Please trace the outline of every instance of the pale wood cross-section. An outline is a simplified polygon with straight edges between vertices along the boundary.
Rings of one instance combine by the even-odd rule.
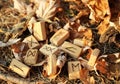
[[[71,55],[72,57],[77,58],[80,56],[82,50],[83,49],[69,42],[65,41],[61,46],[61,49]]]
[[[33,65],[36,64],[38,57],[38,50],[36,49],[29,49],[27,52],[25,57],[24,58],[24,62],[29,65]]]
[[[72,79],[79,79],[80,78],[80,74],[81,66],[79,61],[71,61],[69,62],[68,63],[68,69],[69,77],[70,81]]]
[[[12,59],[12,63],[11,61],[9,68],[16,73],[25,78],[28,74],[30,70],[30,68],[26,65],[19,61],[15,59]]]
[[[69,36],[69,32],[68,31],[64,29],[62,29],[58,30],[50,39],[50,42],[55,45],[58,46],[60,46]]]

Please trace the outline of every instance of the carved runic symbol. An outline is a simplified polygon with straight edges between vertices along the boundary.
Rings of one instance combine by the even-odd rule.
[[[35,56],[36,52],[36,51],[29,50],[27,54],[27,56]]]
[[[78,71],[79,69],[79,63],[75,65],[73,63],[72,65],[72,70],[75,71],[76,66]]]
[[[52,48],[48,46],[47,45],[44,49],[48,50],[46,51],[50,51],[53,52],[51,51],[55,49],[56,48]]]
[[[17,68],[23,72],[24,72],[21,68],[15,65],[12,65]]]
[[[74,53],[75,53],[76,48],[72,47],[68,47],[64,48],[66,49]]]
[[[61,38],[59,37],[65,33],[61,31],[62,32],[58,32],[60,33],[55,36],[54,35],[54,39],[56,39]]]
[[[32,47],[33,43],[37,44],[37,42],[33,42],[33,41],[32,37],[29,42],[30,42],[30,46]]]

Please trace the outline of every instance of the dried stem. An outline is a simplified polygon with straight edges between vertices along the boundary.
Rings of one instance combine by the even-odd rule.
[[[5,80],[3,81],[8,81],[19,84],[44,84],[46,82],[43,81],[39,81],[41,80],[31,82],[31,81],[26,80],[22,78],[15,77],[8,74],[0,73],[0,79]]]

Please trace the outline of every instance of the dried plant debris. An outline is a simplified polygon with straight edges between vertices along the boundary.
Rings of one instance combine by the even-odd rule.
[[[1,0],[0,3],[0,63],[0,78],[3,82],[0,81],[1,84],[15,84],[13,83],[20,84],[54,84],[52,83],[58,84],[101,84],[118,84],[120,81],[120,39],[119,41],[120,33],[120,7],[119,9],[120,4],[120,0]]]

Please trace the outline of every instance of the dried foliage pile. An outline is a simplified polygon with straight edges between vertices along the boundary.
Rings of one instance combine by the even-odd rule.
[[[1,84],[45,84],[58,84],[56,83],[63,84],[78,84],[76,83],[85,84],[119,84],[120,82],[120,43],[119,36],[120,38],[120,0],[0,0],[0,74]],[[14,58],[18,60],[22,63],[30,67],[30,71],[25,78],[22,77],[17,74],[9,67],[11,62]],[[79,61],[81,67],[79,73],[79,78],[74,79],[72,80],[68,77],[69,73],[68,63],[72,61]],[[70,43],[70,45],[74,44],[81,49],[81,54],[77,57],[65,50],[60,48],[64,46],[62,45],[65,40]],[[40,50],[45,44],[50,44],[55,45],[55,47],[59,48],[59,52],[57,52],[57,56],[48,56]],[[25,57],[29,49],[35,49],[39,50],[37,60],[34,64],[30,59]],[[44,35],[40,38],[35,27],[35,22],[43,22],[46,29],[46,36]],[[28,43],[24,41],[27,37],[33,35],[37,41],[39,46],[33,48],[29,47]],[[61,29],[65,32],[67,32],[63,38],[61,37],[60,43],[57,44],[52,38]],[[72,46],[69,46],[69,51],[72,52],[77,52],[70,48]],[[47,68],[52,66],[53,71],[50,72],[51,68]],[[52,62],[54,64],[53,66],[48,64]],[[61,32],[61,36],[66,33]],[[55,59],[58,64],[55,64]],[[95,55],[98,57],[91,57]],[[54,73],[54,69],[56,69],[55,71]],[[32,47],[32,42],[31,45]]]

